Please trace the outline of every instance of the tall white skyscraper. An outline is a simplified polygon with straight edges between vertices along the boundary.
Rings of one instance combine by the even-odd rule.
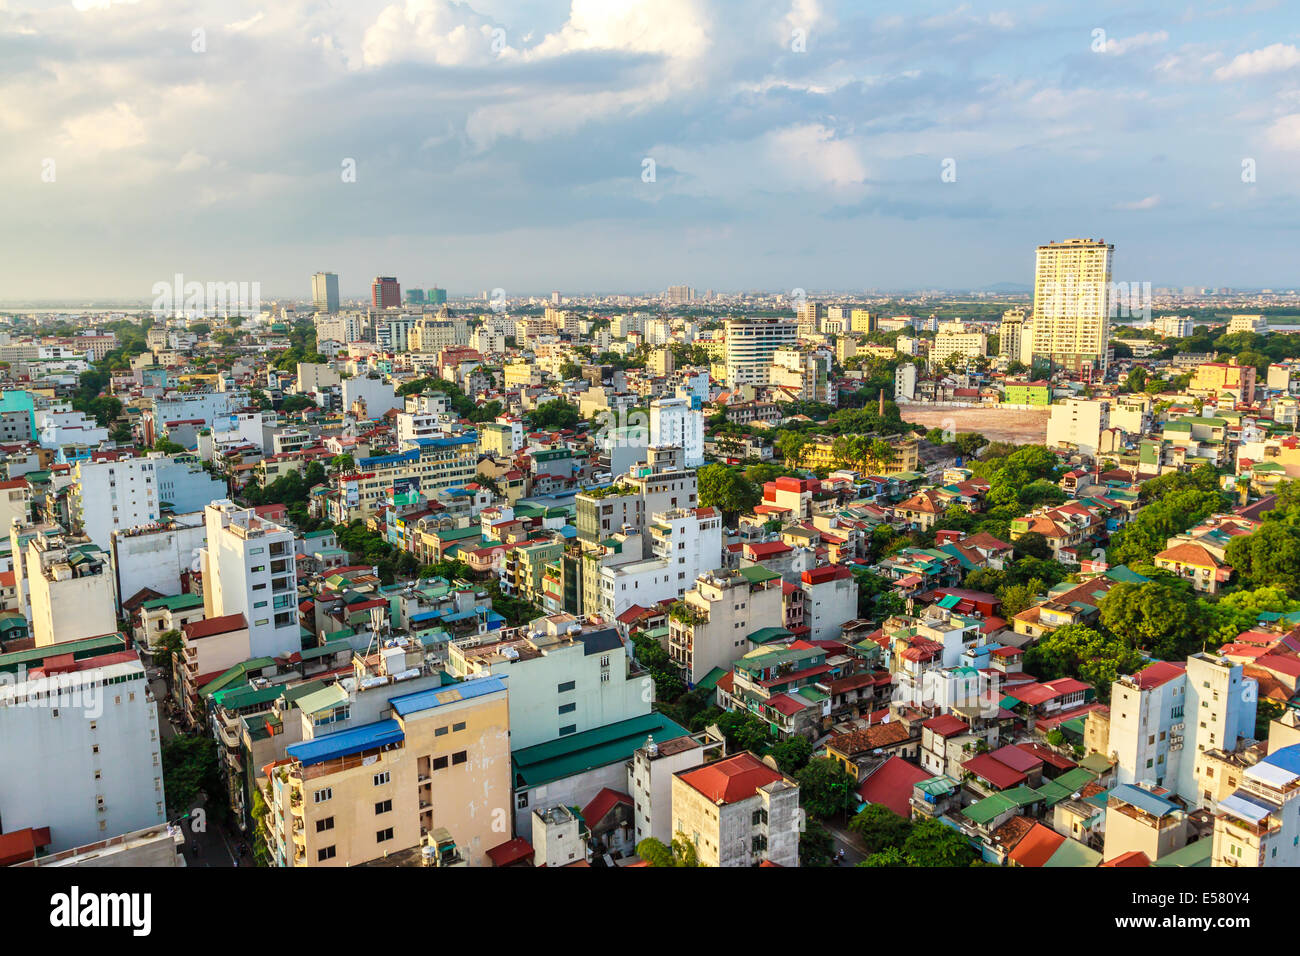
[[[1101,240],[1070,239],[1039,246],[1037,250],[1033,317],[1033,357],[1050,363],[1051,367],[1083,372],[1095,369],[1104,372],[1107,360],[1111,271],[1114,246]]]

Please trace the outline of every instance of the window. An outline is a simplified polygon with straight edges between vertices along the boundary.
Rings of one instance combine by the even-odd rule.
[[[334,818],[331,816],[316,821],[316,832],[322,832],[330,830],[334,828]]]
[[[459,722],[452,725],[452,732],[460,732],[466,730],[466,722]]]
[[[394,835],[394,831],[391,827],[376,832],[376,841],[380,843],[392,840]]]
[[[318,862],[322,862],[336,857],[336,847],[331,845],[331,846],[319,849],[318,852]]]
[[[559,706],[558,711],[560,715],[571,713],[576,710],[576,703],[567,703]]]
[[[432,768],[435,770],[445,769],[448,765],[448,756],[441,756],[439,757],[435,757],[432,762]]]
[[[557,687],[557,692],[562,693],[572,691],[576,688],[576,682],[571,680],[566,682],[560,683]]]
[[[449,730],[448,726],[443,726],[435,729],[435,737],[439,737],[448,734]]]
[[[391,778],[389,771],[383,771],[383,772],[373,775],[373,784],[376,786],[380,786],[389,783]]]
[[[459,765],[467,762],[467,751],[460,751],[452,754],[452,765]]]
[[[389,800],[380,801],[375,804],[375,812],[377,815],[392,811],[392,802],[390,798]]]
[[[320,803],[332,799],[332,788],[326,788],[315,791],[313,795],[313,803]]]
[[[576,725],[570,724],[560,728],[559,735],[563,736],[576,733]]]

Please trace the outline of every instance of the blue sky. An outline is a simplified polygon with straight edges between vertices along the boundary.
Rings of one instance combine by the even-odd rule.
[[[1094,3],[900,4],[822,0],[337,0],[185,2],[181,0],[0,0],[0,298],[150,297],[151,285],[178,272],[198,281],[260,281],[263,297],[308,295],[311,271],[338,271],[344,296],[363,293],[374,274],[396,274],[405,286],[445,285],[452,293],[651,290],[682,282],[703,289],[966,288],[1030,280],[1036,243],[1084,235],[1116,243],[1115,280],[1156,284],[1300,287],[1300,13],[1281,2]]]

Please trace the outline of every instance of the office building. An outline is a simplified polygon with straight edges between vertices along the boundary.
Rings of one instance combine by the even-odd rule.
[[[777,350],[794,346],[798,335],[797,323],[788,319],[773,318],[769,319],[728,319],[725,324],[726,332],[726,357],[725,361],[727,384],[734,387],[746,384],[767,384],[772,360]]]
[[[378,309],[395,308],[401,308],[401,297],[400,286],[396,277],[378,276],[372,280],[372,308]]]
[[[318,272],[312,276],[312,285],[313,305],[317,313],[323,313],[334,314],[338,312],[340,303],[337,274],[328,272]]]

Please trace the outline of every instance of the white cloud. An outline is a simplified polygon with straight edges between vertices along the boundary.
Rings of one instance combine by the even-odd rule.
[[[1276,120],[1269,128],[1266,133],[1266,139],[1271,145],[1284,150],[1300,150],[1300,113],[1284,116]]]
[[[513,56],[516,52],[505,40],[505,31],[467,5],[446,0],[406,0],[405,4],[393,4],[385,8],[365,32],[362,45],[361,67],[374,68],[405,61],[426,62],[446,67],[488,63],[503,56]]]
[[[1159,205],[1161,198],[1158,194],[1153,194],[1142,199],[1129,202],[1116,203],[1115,208],[1119,210],[1146,210],[1155,208]]]
[[[119,101],[111,107],[85,114],[66,120],[63,125],[65,144],[76,150],[87,153],[121,150],[141,145],[146,141],[145,124],[135,113],[129,104]]]
[[[1276,43],[1264,48],[1238,55],[1227,65],[1215,70],[1214,75],[1216,79],[1223,81],[1289,70],[1300,64],[1300,52],[1295,45]]]

